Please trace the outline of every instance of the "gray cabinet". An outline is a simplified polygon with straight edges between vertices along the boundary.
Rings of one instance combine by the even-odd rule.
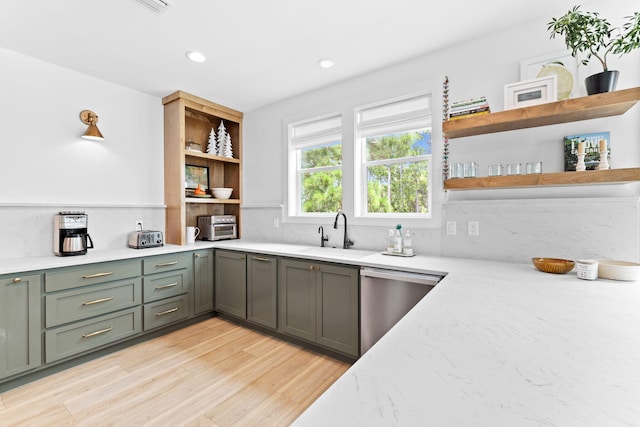
[[[285,259],[280,261],[278,280],[279,320],[279,330],[284,333],[304,339],[351,356],[359,355],[358,317],[359,301],[359,274],[357,268],[321,263]]]
[[[256,254],[247,254],[247,320],[251,322],[268,328],[277,329],[277,271],[278,259],[275,257]]]
[[[163,326],[187,319],[193,311],[189,303],[189,299],[192,294],[193,282],[193,255],[190,251],[150,257],[143,259],[143,305],[144,332]]]
[[[213,250],[198,250],[193,253],[194,277],[194,314],[197,315],[213,311],[214,307],[214,261]]]
[[[239,252],[220,250],[215,250],[215,310],[227,314],[243,319],[247,318],[246,309],[247,300],[246,295],[246,254]]]
[[[41,321],[41,279],[39,275],[32,275],[28,276],[0,276],[0,379],[24,372],[37,367],[41,365],[41,339],[40,335]]]

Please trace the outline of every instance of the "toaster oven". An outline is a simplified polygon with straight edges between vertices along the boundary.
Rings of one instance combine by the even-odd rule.
[[[237,232],[236,215],[215,215],[211,216],[198,216],[198,227],[200,230],[200,234],[199,238],[202,240],[207,240],[211,241],[227,239],[233,239],[237,238]]]

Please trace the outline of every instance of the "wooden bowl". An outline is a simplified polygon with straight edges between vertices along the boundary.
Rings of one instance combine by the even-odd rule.
[[[575,263],[574,261],[570,260],[554,258],[532,258],[532,262],[535,267],[542,272],[558,274],[565,274],[573,270]]]

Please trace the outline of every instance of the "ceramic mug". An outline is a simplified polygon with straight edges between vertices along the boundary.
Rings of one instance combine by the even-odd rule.
[[[188,226],[187,228],[186,226],[186,238],[187,244],[194,244],[197,237],[200,233],[200,229],[197,227]]]

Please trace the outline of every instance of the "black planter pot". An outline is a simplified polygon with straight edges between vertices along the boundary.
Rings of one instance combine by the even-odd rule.
[[[600,93],[611,92],[615,90],[617,83],[619,72],[615,70],[610,70],[589,76],[585,80],[587,95],[591,95]]]

